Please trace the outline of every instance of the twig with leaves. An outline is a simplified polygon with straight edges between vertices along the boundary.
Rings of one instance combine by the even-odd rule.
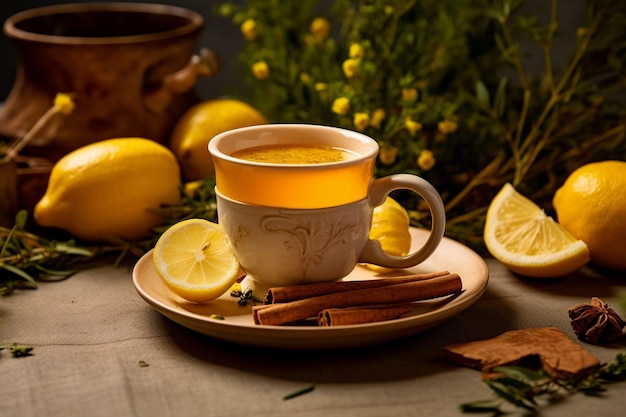
[[[0,295],[7,295],[17,288],[37,288],[36,277],[41,274],[63,277],[69,276],[77,271],[73,269],[66,269],[69,263],[67,258],[78,258],[84,260],[93,257],[95,252],[89,248],[77,246],[74,241],[59,242],[45,239],[25,230],[25,226],[27,219],[27,213],[23,210],[17,214],[15,225],[9,229],[0,227]]]
[[[552,399],[576,393],[582,393],[588,395],[598,395],[605,391],[607,384],[626,381],[626,353],[619,353],[611,363],[601,365],[590,371],[588,375],[579,380],[559,378],[551,375],[543,369],[536,370],[518,366],[504,366],[493,368],[499,375],[484,381],[495,394],[494,398],[465,403],[459,406],[463,412],[479,413],[479,412],[500,414],[504,412],[503,407],[508,404],[536,414],[541,407],[540,399]]]

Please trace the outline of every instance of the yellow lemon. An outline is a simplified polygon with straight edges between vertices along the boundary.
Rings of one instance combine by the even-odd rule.
[[[394,199],[387,197],[381,205],[375,208],[373,212],[372,223],[369,234],[369,238],[380,242],[382,250],[391,255],[398,256],[404,256],[409,253],[411,246],[411,237],[409,229],[409,217],[405,209]],[[390,270],[388,268],[367,264],[368,267],[379,272],[384,272]]]
[[[34,212],[35,221],[42,226],[65,229],[77,238],[92,241],[104,241],[110,236],[131,241],[146,237],[154,226],[163,221],[162,217],[150,211],[164,204],[179,204],[181,196],[180,168],[174,154],[164,146],[150,140],[141,138],[116,138],[93,143],[77,149],[61,158],[53,167],[45,194],[35,207]]]
[[[579,240],[548,216],[533,202],[516,191],[512,185],[507,183],[493,199],[488,209],[484,232],[484,240],[487,248],[492,255],[511,270],[520,274],[532,277],[556,277],[566,275],[585,265],[589,260],[589,250],[583,241]]]
[[[572,172],[561,187],[556,191],[553,201],[559,223],[577,238],[585,242],[589,248],[592,263],[602,267],[618,270],[626,270],[626,162],[620,161],[604,161],[585,165]]]
[[[227,291],[238,279],[240,267],[238,261],[227,239],[220,226],[203,219],[188,219],[175,224],[169,228],[161,235],[156,244],[153,253],[153,258],[156,269],[166,285],[172,292],[191,302],[200,303],[208,302],[218,297]]]
[[[191,108],[178,120],[172,134],[169,145],[180,162],[184,176],[187,181],[201,180],[214,175],[214,168],[212,159],[208,151],[208,144],[211,139],[218,134],[232,129],[268,123],[266,119],[258,110],[243,102],[235,99],[221,98],[201,102]]]

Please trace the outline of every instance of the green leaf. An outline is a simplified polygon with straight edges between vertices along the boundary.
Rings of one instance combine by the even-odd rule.
[[[9,344],[0,344],[0,350],[8,349],[14,357],[22,357],[29,356],[34,348],[31,346],[19,344],[14,342]]]
[[[479,105],[480,104],[485,108],[490,108],[490,100],[489,93],[485,85],[482,81],[478,80],[476,83],[475,87],[476,97],[478,101]]]
[[[520,381],[525,381],[529,383],[540,381],[546,379],[547,375],[541,370],[536,371],[529,368],[518,366],[500,366],[493,369],[493,370],[506,376]]]
[[[15,223],[16,228],[23,230],[25,227],[28,216],[28,214],[26,210],[22,209],[16,214]]]
[[[489,387],[499,396],[503,398],[512,404],[519,407],[524,408],[528,410],[534,411],[536,408],[536,403],[532,397],[526,397],[523,393],[518,390],[513,388],[510,386],[503,383],[499,380],[487,380],[486,382]]]
[[[481,400],[461,404],[460,408],[462,412],[471,413],[495,413],[496,416],[502,413],[501,407],[503,403],[502,399],[496,398],[491,399]]]
[[[86,248],[81,247],[77,247],[71,244],[60,242],[55,245],[55,249],[60,252],[70,255],[78,255],[87,257],[91,257],[95,254],[93,251]]]
[[[304,387],[297,390],[284,396],[282,400],[289,400],[297,397],[307,393],[311,392],[315,389],[315,385],[310,385],[305,387]]]
[[[37,284],[34,278],[30,275],[24,271],[12,265],[11,265],[4,263],[0,263],[0,268],[8,271],[22,278],[31,284],[33,288],[37,288]]]
[[[579,387],[579,390],[586,395],[593,396],[597,396],[607,391],[607,389],[599,383],[596,383],[585,386],[583,386]]]
[[[34,264],[33,267],[42,272],[49,275],[55,275],[65,277],[71,276],[79,271],[77,269],[67,270],[60,270],[46,267],[43,265],[38,264]]]
[[[494,98],[493,109],[496,117],[501,118],[503,117],[506,107],[506,89],[508,81],[507,78],[501,78]]]
[[[528,391],[532,389],[533,385],[532,383],[523,380],[516,377],[501,377],[497,378],[493,378],[492,381],[496,382],[502,385],[502,386],[506,386],[521,392]]]

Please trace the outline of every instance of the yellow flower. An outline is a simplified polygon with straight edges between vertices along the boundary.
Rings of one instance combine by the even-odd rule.
[[[422,129],[422,124],[413,120],[409,117],[407,117],[405,121],[405,126],[411,135],[415,135],[416,132]]]
[[[436,160],[432,151],[425,149],[423,150],[422,150],[419,156],[417,161],[419,168],[425,171],[432,169],[436,162]]]
[[[366,129],[368,127],[370,120],[370,116],[366,113],[361,112],[357,112],[354,116],[353,122],[355,127],[358,131],[362,131]]]
[[[256,21],[252,19],[247,19],[241,24],[240,29],[242,33],[247,40],[251,40],[255,39],[258,35]]]
[[[364,52],[363,47],[358,43],[353,43],[350,45],[349,52],[349,57],[355,59],[359,59],[363,58]]]
[[[340,115],[345,115],[349,113],[350,109],[350,103],[348,98],[344,97],[340,97],[335,99],[332,105],[332,111],[337,114]]]
[[[390,15],[394,13],[394,11],[395,11],[393,6],[386,6],[384,10],[385,14],[389,16]]]
[[[390,165],[394,163],[398,152],[398,148],[388,145],[384,146],[382,146],[380,150],[379,159],[382,163],[386,165]]]
[[[262,80],[267,79],[269,76],[270,72],[268,64],[264,61],[260,61],[255,63],[252,65],[252,72],[255,78]]]
[[[370,126],[371,126],[377,129],[380,129],[382,121],[384,120],[386,116],[386,111],[382,108],[376,108],[372,113],[370,124]]]
[[[33,127],[15,141],[14,145],[6,149],[6,157],[10,158],[15,158],[22,149],[28,143],[38,134],[41,127],[46,125],[55,115],[59,114],[68,115],[74,111],[75,104],[70,94],[57,93],[53,102],[53,104],[37,121]]]
[[[327,102],[331,97],[330,91],[329,93],[328,89],[328,85],[325,83],[317,82],[313,85],[316,92],[317,92],[319,97],[322,101]]]
[[[404,101],[412,101],[416,99],[417,97],[417,90],[414,88],[403,88],[402,90],[401,99]]]
[[[73,112],[74,108],[75,108],[75,104],[72,98],[69,94],[59,93],[55,96],[54,103],[54,109],[59,112],[63,114],[68,115]]]
[[[311,22],[310,29],[311,34],[312,34],[317,42],[322,42],[329,37],[331,26],[329,21],[325,18],[321,17],[317,17]]]
[[[347,78],[352,78],[356,75],[359,63],[359,61],[351,58],[344,61],[342,66],[344,74]]]
[[[300,74],[300,80],[302,83],[306,85],[310,84],[311,80],[311,78],[309,74],[305,72],[304,72]]]
[[[457,122],[445,120],[444,121],[440,121],[438,124],[438,131],[444,134],[448,134],[453,132],[457,130],[458,126]]]

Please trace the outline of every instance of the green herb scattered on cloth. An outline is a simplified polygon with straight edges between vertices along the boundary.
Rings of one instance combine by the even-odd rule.
[[[0,350],[8,349],[11,354],[15,357],[21,357],[30,356],[32,351],[33,351],[34,347],[17,343],[13,343],[5,344],[0,344]]]
[[[284,396],[283,399],[284,401],[292,399],[311,392],[315,389],[315,385],[311,385],[304,387],[294,391]]]
[[[591,396],[603,392],[607,383],[626,381],[626,353],[619,353],[611,364],[602,364],[590,353],[555,327],[535,328],[509,331],[490,339],[452,345],[445,347],[444,352],[447,358],[454,362],[481,370],[484,381],[495,394],[495,398],[465,403],[460,406],[464,412],[503,412],[502,408],[507,404],[535,412],[542,406],[540,401],[565,397],[578,391]]]

